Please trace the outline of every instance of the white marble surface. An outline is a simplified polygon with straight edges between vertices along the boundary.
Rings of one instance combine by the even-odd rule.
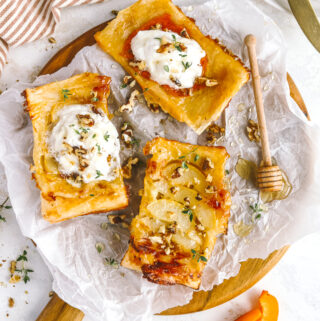
[[[320,320],[320,308],[319,304],[320,286],[320,253],[318,249],[320,245],[320,234],[314,234],[308,236],[292,245],[288,252],[276,267],[263,279],[252,288],[238,297],[214,309],[189,315],[173,317],[153,317],[152,321],[193,321],[232,320],[240,314],[250,309],[255,304],[256,300],[262,289],[266,289],[278,298],[280,306],[280,321],[310,320]],[[49,272],[31,241],[22,236],[12,211],[4,209],[0,214],[6,218],[7,222],[0,221],[0,275],[0,320],[27,321],[34,321],[49,299],[48,293],[51,289],[51,277]],[[61,48],[85,31],[102,22],[111,18],[111,10],[123,7],[129,0],[121,0],[94,5],[65,9],[62,14],[62,20],[55,32],[56,44],[50,44],[46,38],[11,50],[8,63],[0,80],[0,89],[4,90],[12,85],[17,81],[31,81],[48,60]],[[262,10],[273,18],[285,35],[287,41],[284,45],[288,47],[288,58],[287,69],[297,84],[304,98],[313,120],[320,124],[320,55],[306,39],[290,12],[286,0],[250,0]],[[17,257],[26,248],[28,252],[29,267],[35,271],[31,275],[31,281],[25,285],[22,281],[14,286],[8,283],[9,277],[9,262]],[[7,196],[5,179],[2,168],[0,168],[0,202]],[[8,297],[15,298],[15,305],[12,309],[8,307]],[[320,0],[313,0],[317,13],[320,14]],[[84,321],[91,321],[87,317]],[[192,3],[197,1],[188,1]]]

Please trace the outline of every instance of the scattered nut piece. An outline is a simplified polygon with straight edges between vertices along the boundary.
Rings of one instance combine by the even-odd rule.
[[[124,76],[122,85],[120,86],[123,88],[127,87],[127,86],[131,87],[131,88],[135,86],[136,82],[133,78],[133,77],[129,75],[125,75],[127,76]]]
[[[145,61],[131,61],[129,62],[129,66],[130,66],[134,68],[138,68],[141,71],[145,70],[146,66],[146,65]]]
[[[196,78],[197,85],[198,84],[204,85],[203,84],[207,87],[212,87],[218,85],[218,81],[214,79],[205,77],[203,76]]]
[[[150,110],[154,113],[159,113],[160,109],[160,105],[159,104],[151,103],[150,104],[147,100],[147,105]]]
[[[248,120],[248,124],[246,128],[247,132],[248,138],[250,141],[260,142],[260,138],[259,127],[257,123],[250,119]]]
[[[158,193],[156,197],[157,200],[163,199],[164,195],[163,193],[159,192]]]
[[[171,174],[171,178],[173,178],[173,179],[181,177],[183,172],[183,168],[181,167],[177,167],[174,171],[172,175]]]
[[[84,127],[87,126],[92,127],[95,123],[94,119],[88,114],[83,114],[85,115],[79,114],[76,115],[76,116],[78,120],[79,125]]]
[[[214,164],[210,158],[206,158],[203,163],[202,168],[205,171],[211,169],[215,168],[214,167]]]
[[[185,197],[184,199],[185,203],[186,206],[190,206],[190,198],[189,197]]]
[[[140,94],[141,93],[137,90],[133,90],[135,91],[131,92],[129,100],[127,104],[122,105],[119,109],[119,110],[121,113],[125,111],[131,112],[134,106],[134,102],[136,98],[137,99]]]
[[[21,279],[21,277],[19,275],[15,274],[13,275],[12,275],[9,281],[10,284],[14,284],[19,282]]]
[[[208,143],[213,145],[217,140],[218,139],[222,137],[225,133],[225,128],[223,127],[221,127],[213,123],[212,125],[207,128],[207,141]]]
[[[216,189],[214,186],[210,185],[206,187],[205,190],[206,193],[213,193],[217,190]]]
[[[159,23],[157,23],[157,24],[150,27],[151,30],[161,30],[162,29],[162,25]]]
[[[170,191],[172,194],[176,194],[178,190],[178,187],[174,186],[173,185],[170,189]]]
[[[190,37],[185,27],[180,33],[180,36],[190,39]]]
[[[48,41],[53,44],[54,43],[56,43],[56,39],[54,37],[50,37],[49,39],[48,37]]]
[[[204,231],[205,229],[203,225],[199,224],[196,226],[199,231]]]
[[[119,11],[117,10],[112,10],[111,13],[116,16],[118,15]]]
[[[16,269],[16,266],[17,262],[15,261],[11,261],[10,264],[10,269],[9,270],[11,274],[11,277],[13,275]]]
[[[13,307],[15,303],[14,299],[10,297],[8,301],[8,305],[11,309]]]
[[[50,291],[48,295],[50,296],[48,297],[52,297],[54,295],[54,291]]]
[[[206,178],[206,181],[210,183],[213,181],[213,178],[211,174],[208,174]]]
[[[171,251],[170,248],[166,247],[168,248],[165,248],[165,254],[168,255],[169,255]]]
[[[126,215],[124,214],[110,214],[106,217],[108,217],[108,221],[112,224],[116,224],[123,223],[125,221]]]
[[[198,192],[195,198],[197,198],[195,199],[199,201],[203,199],[202,198],[200,194]]]
[[[123,173],[123,177],[127,179],[130,179],[132,176],[132,166],[138,163],[139,160],[136,156],[135,158],[129,157],[129,158],[126,165],[122,168]]]

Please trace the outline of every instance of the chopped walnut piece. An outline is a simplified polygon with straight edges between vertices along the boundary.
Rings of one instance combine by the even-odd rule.
[[[204,231],[205,229],[203,225],[202,224],[199,224],[197,225],[196,226],[199,231]]]
[[[81,146],[80,147],[74,146],[73,148],[74,154],[78,157],[82,157],[82,156],[87,154],[87,150],[85,149]]]
[[[211,159],[210,158],[206,158],[203,163],[202,168],[205,171],[211,169],[215,168],[214,167],[214,165]]]
[[[83,115],[81,114],[77,114],[76,116],[78,120],[79,125],[82,126],[87,126],[91,127],[93,126],[95,122],[93,118],[88,114]]]
[[[185,27],[180,33],[180,36],[190,39],[190,37]]]
[[[162,25],[159,23],[156,24],[150,27],[151,30],[161,30],[162,29]]]
[[[131,87],[131,88],[135,86],[136,82],[133,78],[132,76],[126,75],[125,77],[124,75],[123,82],[122,86],[123,88],[127,86]]]
[[[179,79],[175,78],[173,75],[169,75],[171,76],[169,77],[172,82],[178,86],[181,86],[181,81],[180,83]]]
[[[123,177],[127,179],[130,179],[132,176],[132,166],[138,163],[139,159],[137,157],[135,158],[130,157],[128,160],[126,165],[122,167],[123,173]]]
[[[185,203],[186,206],[190,206],[190,198],[189,197],[185,197],[184,199]]]
[[[206,187],[205,190],[206,193],[213,193],[217,190],[216,189],[214,186],[210,185]]]
[[[134,105],[135,98],[136,100],[140,94],[141,93],[137,90],[133,90],[135,91],[131,92],[129,100],[127,104],[122,105],[119,109],[119,110],[121,113],[125,111],[131,112]]]
[[[138,68],[141,71],[145,70],[146,66],[146,65],[145,61],[131,61],[129,62],[129,66],[130,66],[134,68]]]
[[[11,261],[10,263],[10,267],[9,272],[10,270],[11,275],[13,275],[16,269],[16,266],[17,262],[15,261]]]
[[[176,194],[177,193],[179,188],[175,186],[173,186],[170,188],[170,192],[173,194]]]
[[[107,217],[109,222],[111,223],[109,224],[116,224],[123,223],[125,221],[126,215],[124,214],[109,214]]]
[[[121,138],[124,142],[126,146],[128,148],[132,146],[133,135],[133,131],[131,127],[128,123],[125,122],[122,126],[121,129]]]
[[[200,194],[198,192],[195,198],[197,198],[195,199],[199,201],[203,199],[202,198]]]
[[[16,274],[12,275],[9,281],[9,283],[14,284],[20,281],[21,280],[21,276],[20,276]]]
[[[206,178],[206,181],[210,183],[211,183],[213,179],[212,175],[208,174]]]
[[[72,146],[65,142],[63,142],[63,145],[66,149],[68,154],[69,152],[69,154],[73,153],[74,150]]]
[[[8,305],[11,309],[13,307],[15,303],[14,299],[10,297],[8,301]]]
[[[218,81],[214,79],[205,77],[203,76],[196,78],[196,83],[203,85],[201,84],[203,84],[207,87],[212,87],[218,85]]]
[[[183,168],[181,167],[177,167],[174,171],[171,176],[172,179],[173,177],[173,179],[181,177],[183,172]]]
[[[247,130],[248,139],[251,141],[260,142],[260,138],[259,127],[257,123],[250,119],[248,120],[248,124],[246,128]]]
[[[159,192],[158,193],[156,197],[157,200],[163,199],[164,195],[163,193]]]
[[[50,37],[49,39],[48,37],[48,41],[53,44],[57,42],[55,38],[54,37]]]
[[[170,248],[166,247],[168,248],[165,248],[165,254],[168,255],[169,255],[171,251]]]
[[[162,43],[162,41],[161,39],[161,44],[159,48],[158,48],[156,52],[159,53],[168,53],[172,52],[175,48],[173,43],[165,42],[167,43]]]
[[[150,110],[155,113],[159,113],[160,109],[160,105],[155,103],[151,103],[147,102],[147,105]]]
[[[212,125],[207,128],[207,141],[208,143],[213,145],[217,140],[218,138],[222,137],[225,133],[225,128],[223,127],[221,127],[213,123]]]

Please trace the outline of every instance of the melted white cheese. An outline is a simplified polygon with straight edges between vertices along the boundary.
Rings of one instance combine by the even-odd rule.
[[[150,73],[151,79],[162,85],[168,85],[171,87],[176,89],[189,88],[193,87],[195,79],[202,75],[202,71],[201,58],[205,57],[206,53],[196,41],[194,40],[182,37],[176,33],[157,30],[148,30],[144,31],[139,31],[135,37],[131,40],[131,48],[136,61],[145,61],[146,65],[146,70]],[[173,47],[168,52],[162,53],[157,52],[161,45],[161,41],[172,43]],[[182,52],[181,47],[179,44],[186,48]],[[179,85],[171,79],[176,79],[180,85]]]
[[[67,177],[74,174],[78,174],[84,183],[100,180],[113,181],[118,175],[118,170],[120,167],[120,161],[119,157],[120,145],[117,130],[105,114],[100,109],[98,113],[93,112],[92,105],[68,105],[60,109],[57,115],[58,121],[57,121],[48,137],[48,141],[49,151],[58,163],[59,172]],[[89,164],[84,168],[80,169],[79,157],[73,152],[71,152],[66,143],[74,149],[81,148],[86,150],[85,154],[80,156]],[[89,115],[94,122],[92,126],[87,125],[83,126],[76,115]],[[73,179],[67,178],[67,182],[75,186],[80,186],[81,184]],[[81,140],[81,132],[87,134]]]

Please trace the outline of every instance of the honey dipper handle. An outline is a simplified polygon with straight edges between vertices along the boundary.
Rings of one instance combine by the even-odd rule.
[[[245,43],[248,49],[249,58],[251,69],[253,87],[258,121],[261,137],[262,153],[264,164],[264,166],[271,166],[272,164],[270,153],[268,137],[265,117],[264,110],[262,95],[259,72],[256,54],[256,39],[254,35],[247,35],[245,38]]]

